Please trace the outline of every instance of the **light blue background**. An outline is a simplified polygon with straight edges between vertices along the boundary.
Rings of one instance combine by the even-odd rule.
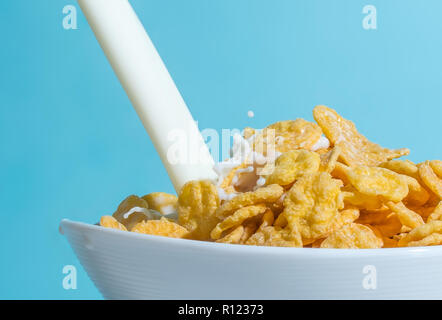
[[[301,117],[312,119],[311,110],[315,104],[327,104],[355,122],[361,131],[374,141],[389,147],[409,147],[412,151],[410,159],[417,161],[441,157],[442,81],[442,1],[366,0],[329,1],[261,0],[133,0],[133,4],[201,128],[241,128],[245,126],[262,127],[277,120]],[[78,7],[78,30],[62,29],[62,7],[75,1],[45,1],[3,0],[0,4],[0,197],[1,231],[0,298],[61,299],[89,299],[101,297],[77,261],[66,241],[58,232],[58,223],[65,218],[95,223],[101,215],[112,213],[120,201],[129,194],[144,194],[154,191],[172,192],[172,187],[151,143]],[[62,267],[69,263],[78,267],[78,289],[67,291],[62,288]],[[370,32],[362,28],[362,7],[374,3],[378,12],[378,29]],[[255,118],[247,118],[247,110],[254,110]]]

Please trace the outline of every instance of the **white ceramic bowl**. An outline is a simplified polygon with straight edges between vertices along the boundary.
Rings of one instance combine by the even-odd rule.
[[[442,246],[409,248],[356,250],[262,247],[223,244],[177,239],[126,232],[63,219],[60,231],[65,234],[74,251],[92,280],[105,298],[112,299],[442,299]]]

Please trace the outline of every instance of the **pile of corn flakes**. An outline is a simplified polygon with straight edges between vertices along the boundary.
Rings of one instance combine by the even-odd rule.
[[[268,246],[324,248],[383,248],[437,245],[442,244],[442,161],[436,160],[416,164],[408,160],[393,160],[409,154],[409,149],[388,149],[371,142],[356,130],[354,123],[341,117],[334,110],[324,106],[316,106],[312,112],[316,123],[301,119],[278,122],[260,130],[245,128],[241,137],[236,137],[241,145],[235,149],[244,151],[242,155],[234,155],[218,168],[219,181],[191,181],[184,185],[178,196],[159,192],[140,197],[132,195],[125,199],[112,216],[102,216],[100,226],[147,234],[223,243]]]

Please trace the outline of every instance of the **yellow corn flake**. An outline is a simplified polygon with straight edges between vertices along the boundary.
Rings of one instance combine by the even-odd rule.
[[[435,221],[431,221],[414,229],[399,240],[398,246],[402,247],[407,246],[419,246],[438,245],[442,244],[442,221],[437,220]]]
[[[434,172],[437,176],[442,179],[442,161],[440,160],[431,160],[429,163]]]
[[[428,217],[427,222],[433,221],[437,220],[442,221],[442,201],[440,201],[438,205],[434,208],[432,212]]]
[[[231,170],[228,174],[223,180],[219,186],[221,188],[227,193],[232,193],[236,192],[234,185],[234,179],[237,175],[238,174],[238,170],[248,167],[248,164],[244,163],[241,164]]]
[[[362,209],[374,210],[382,208],[383,204],[382,200],[377,196],[368,195],[360,192],[350,185],[343,187],[342,191],[344,203]]]
[[[234,229],[229,233],[222,238],[217,240],[216,242],[221,243],[235,244],[239,244],[244,232],[244,227],[241,225]]]
[[[262,221],[260,226],[258,227],[261,229],[265,227],[270,226],[273,224],[274,220],[274,215],[272,211],[271,210],[267,210],[264,214],[262,218]]]
[[[127,229],[124,225],[117,221],[114,217],[110,216],[102,216],[100,220],[100,226],[111,228],[124,231],[127,231]]]
[[[259,188],[253,191],[242,193],[230,200],[223,203],[216,211],[216,216],[221,220],[223,220],[237,210],[243,207],[250,206],[256,204],[261,204],[272,203],[278,200],[282,196],[284,189],[278,185],[275,184]]]
[[[322,156],[329,152],[334,148],[331,147],[327,147],[329,148],[322,148],[314,151],[317,153],[321,156]]]
[[[442,245],[442,234],[440,233],[434,233],[420,240],[415,241],[411,241],[406,245],[411,247],[420,246],[427,246],[438,245]]]
[[[403,226],[398,217],[396,213],[394,213],[387,207],[376,210],[362,210],[360,216],[356,221],[356,223],[368,225],[375,228],[381,232],[384,237],[391,237],[400,233]]]
[[[398,242],[408,234],[409,233],[401,233],[397,234],[391,237],[393,239],[397,241]]]
[[[267,161],[263,166],[259,165],[258,167],[257,165],[256,174],[258,174],[260,176],[264,176],[264,177],[268,176],[272,174],[275,168],[275,161]],[[276,154],[275,155],[276,157]]]
[[[414,178],[418,178],[418,168],[412,161],[408,160],[389,160],[391,161],[384,162],[379,165],[380,167],[388,169],[397,173],[409,176]]]
[[[202,180],[204,181],[190,181],[183,186],[178,198],[178,208],[179,224],[185,227],[190,233],[190,238],[198,240],[210,240],[210,232],[221,220],[214,214],[219,205],[220,201],[216,187],[209,181]]]
[[[425,184],[439,199],[440,200],[442,200],[442,179],[437,176],[430,165],[430,161],[425,161],[425,162],[418,165],[419,171],[419,175],[422,180]]]
[[[398,240],[392,238],[384,237],[382,239],[383,243],[383,247],[381,248],[397,248],[398,246]]]
[[[284,208],[283,203],[283,199],[285,198],[285,194],[287,193],[283,193],[281,197],[276,201],[272,203],[268,203],[267,205],[272,211],[272,212],[276,215],[282,212]]]
[[[121,202],[116,211],[112,215],[115,219],[121,223],[129,230],[130,230],[138,223],[146,219],[147,219],[147,215],[143,212],[149,208],[147,202],[143,199],[135,195],[130,195],[125,199]],[[133,212],[129,215],[126,214],[131,211]]]
[[[305,175],[298,179],[287,194],[284,200],[284,211],[281,213],[287,221],[287,226],[293,229],[298,227],[304,241],[313,241],[324,236],[331,231],[333,224],[339,213],[339,209],[343,208],[343,202],[340,193],[341,181],[332,178],[330,174],[324,172]]]
[[[383,242],[383,247],[381,248],[396,248],[398,245],[398,241],[394,239],[386,237],[384,237],[382,238]]]
[[[384,236],[378,227],[374,225],[365,225],[370,228],[378,238],[382,239],[383,244],[382,248],[392,248],[397,247],[397,242],[399,241],[393,238]]]
[[[318,239],[314,241],[311,245],[312,248],[321,248],[321,246],[322,242],[326,239],[323,238],[322,239]]]
[[[380,208],[381,209],[369,210],[365,209],[361,210],[359,218],[357,219],[357,223],[364,224],[379,224],[383,223],[392,212],[387,206]]]
[[[133,232],[145,234],[155,235],[168,237],[179,238],[183,238],[187,237],[189,233],[187,229],[171,221],[164,217],[159,220],[152,220],[142,221],[135,225],[131,230]]]
[[[246,241],[246,245],[267,246],[292,247],[302,247],[302,240],[299,232],[295,229],[287,230],[289,229],[283,229],[279,227],[269,226],[261,228]]]
[[[424,206],[414,206],[407,204],[405,205],[411,210],[417,213],[425,220],[434,212],[437,206],[425,204]]]
[[[275,220],[273,225],[276,226],[284,228],[286,225],[287,227],[287,220],[284,214],[280,213]]]
[[[243,131],[243,135],[244,139],[248,139],[252,137],[256,132],[256,130],[255,129],[250,127],[245,127]]]
[[[346,174],[346,166],[339,162],[338,161],[335,165],[334,169],[332,170],[331,174],[333,178],[341,180],[343,182],[344,186],[351,186],[350,182],[347,177]]]
[[[350,166],[376,166],[389,160],[409,154],[409,149],[403,149],[391,150],[380,146],[367,140],[368,139],[358,132],[353,122],[345,119],[336,113],[336,111],[325,106],[316,106],[313,111],[314,118],[321,128],[326,136],[334,146],[338,146],[342,149],[340,159],[346,164]]]
[[[298,119],[292,120],[278,122],[271,125],[262,130],[262,132],[255,137],[253,144],[254,150],[267,156],[269,150],[277,151],[282,153],[293,150],[300,149],[306,149],[310,150],[319,140],[322,134],[320,127],[316,124],[302,119]]]
[[[403,177],[407,182],[408,187],[409,191],[408,195],[404,199],[404,203],[409,204],[407,205],[421,206],[423,205],[429,200],[430,196],[429,192],[418,182],[418,180],[412,177],[405,175],[403,175]]]
[[[245,244],[246,242],[256,231],[261,229],[267,226],[271,226],[273,224],[274,220],[274,216],[273,212],[269,209],[267,209],[264,213],[250,218],[246,220],[243,224],[244,228],[244,231],[240,241],[240,243]]]
[[[278,184],[283,186],[288,185],[294,182],[296,178],[303,174],[318,172],[320,161],[320,156],[316,153],[311,151],[305,150],[292,150],[284,153],[278,157],[275,163],[275,167],[272,174],[268,176],[267,180],[267,184]]]
[[[331,229],[334,231],[339,229],[346,225],[353,223],[354,221],[358,219],[360,214],[359,209],[355,208],[351,208],[340,211],[335,220]]]
[[[383,237],[382,233],[381,232],[377,227],[370,225],[364,225],[370,228],[376,236],[377,237],[382,239]]]
[[[374,226],[386,237],[392,237],[400,233],[403,226],[396,213],[391,213],[380,223],[375,224],[372,226]]]
[[[142,197],[147,203],[149,208],[157,211],[164,215],[176,212],[178,198],[174,195],[162,192],[153,192]]]
[[[357,190],[363,194],[371,196],[377,196],[390,201],[398,202],[407,196],[409,191],[407,182],[403,175],[398,174],[390,170],[384,168],[363,166],[351,167],[347,167],[338,163],[337,166],[340,166],[350,182],[355,188]]]
[[[258,222],[257,220],[252,218],[245,222],[244,221],[243,228],[244,228],[243,233],[240,239],[239,243],[243,244],[257,231],[258,227]]]
[[[220,238],[223,232],[224,231],[242,224],[246,219],[256,216],[265,212],[268,208],[264,205],[254,205],[237,209],[233,214],[229,216],[221,222],[217,224],[215,228],[211,232],[211,238],[216,240]]]
[[[390,201],[385,204],[392,210],[392,211],[396,213],[400,221],[403,225],[412,229],[424,224],[424,222],[421,216],[415,212],[407,208],[402,202],[396,203]]]
[[[337,162],[340,154],[341,154],[341,149],[339,146],[335,146],[335,147],[327,152],[320,155],[320,171],[331,173],[332,173],[335,168]]]
[[[336,231],[329,235],[321,244],[320,248],[336,248],[359,249],[380,248],[383,246],[383,242],[381,238],[377,237],[373,231],[367,226],[355,223],[351,223]]]
[[[428,189],[426,190],[430,193],[430,197],[429,199],[425,205],[425,207],[437,206],[437,205],[442,199],[430,190]]]
[[[403,202],[409,206],[419,207],[427,203],[431,195],[423,185],[418,173],[418,167],[408,160],[393,160],[383,164],[383,167],[393,171],[402,175],[402,176],[407,182],[409,190],[407,197],[403,199]]]

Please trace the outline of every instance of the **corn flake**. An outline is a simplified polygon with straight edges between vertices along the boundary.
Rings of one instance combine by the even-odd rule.
[[[391,161],[384,162],[379,165],[380,167],[388,169],[397,173],[409,176],[414,178],[418,178],[418,168],[412,161],[408,160],[389,160]]]
[[[129,230],[130,230],[138,223],[146,219],[146,215],[143,209],[148,209],[148,205],[145,200],[135,195],[130,195],[125,199],[121,202],[116,211],[112,215],[115,219],[121,223]],[[126,214],[132,210],[133,212],[129,215]]]
[[[418,206],[422,206],[423,205],[429,200],[430,196],[429,192],[420,184],[418,180],[410,176],[404,175],[403,174],[403,178],[407,181],[409,192],[405,199],[404,197],[404,202],[408,205]]]
[[[400,221],[403,225],[412,229],[424,224],[424,222],[421,216],[415,212],[407,208],[402,202],[396,203],[389,201],[391,202],[387,202],[387,206],[394,212],[396,213]]]
[[[429,163],[434,172],[438,177],[442,179],[442,161],[440,160],[431,160]]]
[[[221,222],[217,224],[215,228],[211,232],[211,238],[216,240],[220,238],[223,232],[224,231],[242,224],[246,219],[256,216],[265,212],[268,208],[264,205],[253,205],[251,206],[243,207],[237,210],[231,215],[229,216]]]
[[[422,180],[425,184],[441,201],[442,197],[442,181],[435,173],[430,165],[430,164],[429,160],[425,162],[418,165],[419,171],[419,175]]]
[[[333,223],[332,230],[337,230],[341,228],[345,225],[351,224],[352,223],[359,218],[360,214],[359,209],[355,208],[350,208],[340,211],[339,213],[336,217],[335,221]]]
[[[110,216],[102,216],[100,220],[100,226],[111,228],[124,231],[127,231],[127,229],[124,225],[117,221],[114,217]]]
[[[427,222],[433,221],[437,220],[442,221],[442,201],[440,201],[438,205],[434,208],[432,212],[428,217]]]
[[[381,248],[396,248],[398,245],[398,240],[392,238],[384,237],[382,238],[383,242],[383,247]]]
[[[404,177],[404,176],[387,169],[376,167],[359,166],[355,167],[347,167],[341,164],[336,164],[340,166],[350,182],[360,193],[371,196],[377,196],[390,201],[398,202],[407,196],[409,191],[407,182]]]
[[[132,232],[169,237],[178,238],[183,238],[187,237],[189,233],[188,230],[178,224],[171,221],[164,217],[159,220],[152,220],[142,221],[135,225],[131,230]]]
[[[258,227],[261,229],[265,227],[270,226],[273,224],[274,220],[274,215],[272,211],[271,210],[267,210],[264,214],[262,218],[261,225]]]
[[[358,223],[363,224],[368,224],[372,225],[379,224],[383,223],[392,212],[387,206],[380,208],[381,209],[369,210],[365,209],[361,210],[360,215],[357,221]]]
[[[303,174],[318,172],[320,161],[320,156],[316,153],[311,151],[305,150],[292,150],[284,153],[278,157],[275,163],[275,167],[272,174],[267,178],[267,184],[278,184],[283,186],[288,185],[294,182],[296,178]]]
[[[396,213],[391,213],[380,223],[372,225],[374,226],[386,237],[392,237],[400,233],[402,229],[403,226]]]
[[[322,242],[326,239],[324,238],[320,238],[322,239],[318,239],[314,241],[311,245],[312,248],[321,248],[321,246]]]
[[[204,181],[190,181],[183,186],[178,198],[178,206],[179,224],[185,227],[190,233],[191,238],[199,240],[210,240],[210,232],[221,220],[214,214],[220,202],[216,187],[209,181],[202,180]]]
[[[244,231],[244,227],[241,225],[240,225],[234,229],[229,233],[222,238],[217,240],[216,242],[221,243],[235,244],[239,244],[243,235]]]
[[[287,221],[288,227],[293,228],[299,228],[302,238],[305,242],[315,240],[322,237],[332,230],[333,224],[339,213],[339,209],[343,208],[343,201],[340,193],[341,181],[332,178],[328,173],[323,172],[305,175],[298,179],[287,194],[284,200],[284,211],[281,213]]]
[[[407,246],[419,246],[438,245],[442,244],[442,221],[437,220],[435,221],[431,221],[418,227],[414,229],[399,240],[398,246],[402,247]]]
[[[301,119],[294,120],[290,120],[277,122],[263,129],[261,133],[256,136],[253,143],[254,150],[265,155],[266,155],[268,151],[273,149],[269,149],[274,146],[273,150],[275,150],[282,153],[293,150],[300,149],[305,149],[310,150],[319,140],[322,134],[321,128],[317,124]]]
[[[248,167],[248,163],[242,163],[231,170],[228,174],[223,180],[219,186],[221,188],[227,193],[235,193],[236,191],[235,187],[234,186],[234,178],[238,176],[238,171],[247,167]]]
[[[336,231],[329,235],[321,244],[320,248],[338,248],[359,249],[380,248],[384,245],[382,239],[376,236],[372,229],[364,225],[359,224],[355,223],[351,223]]]
[[[400,157],[409,154],[409,149],[403,149],[391,150],[380,146],[367,140],[368,139],[358,132],[353,122],[345,119],[336,113],[336,111],[325,106],[316,106],[313,111],[314,118],[321,128],[326,136],[334,146],[338,146],[342,149],[340,159],[346,164],[350,166],[375,166],[392,159]]]
[[[350,185],[344,187],[342,192],[344,203],[362,209],[374,210],[382,208],[384,202],[379,198],[381,197],[364,194],[360,192],[355,189]]]
[[[248,139],[252,137],[252,136],[256,134],[256,130],[255,129],[250,127],[245,127],[243,131],[243,135],[244,139]]]
[[[240,208],[256,204],[265,203],[272,203],[278,200],[282,196],[284,189],[278,185],[274,184],[263,187],[256,189],[258,190],[242,193],[230,200],[225,202],[217,209],[215,214],[220,220],[224,219]]]
[[[332,173],[336,166],[339,156],[341,153],[341,149],[339,146],[335,146],[334,148],[330,150],[325,153],[320,155],[320,171],[326,172],[328,173]]]
[[[174,195],[162,192],[153,192],[142,197],[147,203],[149,208],[157,211],[164,215],[176,212],[178,198]]]
[[[302,247],[302,240],[299,232],[295,229],[287,230],[289,229],[283,229],[279,227],[269,226],[261,228],[246,241],[246,245],[267,246],[292,247]]]
[[[243,244],[257,231],[258,227],[258,221],[254,220],[256,219],[251,219],[248,221],[244,222],[243,227],[244,228],[243,233],[240,239],[239,243]]]

